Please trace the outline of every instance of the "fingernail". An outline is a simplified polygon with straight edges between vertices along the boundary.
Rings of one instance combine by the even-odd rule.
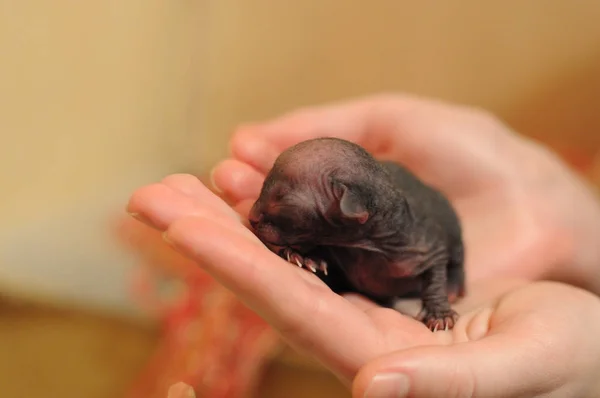
[[[169,398],[195,398],[196,396],[194,391],[192,387],[182,382],[180,382],[171,386],[168,391],[167,396]]]
[[[209,175],[209,179],[210,183],[213,188],[217,193],[221,193],[223,192],[221,188],[218,187],[216,183],[214,178],[214,174],[216,170],[216,168],[214,168],[210,171]]]
[[[151,222],[142,215],[138,213],[132,212],[127,212],[129,216],[130,216],[136,220],[146,225],[154,228],[154,227]]]
[[[410,388],[409,379],[406,375],[398,373],[383,373],[375,376],[371,382],[365,393],[364,398],[403,398],[407,396]]]

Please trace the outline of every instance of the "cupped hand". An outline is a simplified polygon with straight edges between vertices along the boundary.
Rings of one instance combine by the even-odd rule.
[[[567,282],[600,293],[600,274],[596,270],[600,257],[600,249],[593,238],[600,233],[600,208],[590,189],[555,156],[544,148],[517,135],[494,117],[483,111],[414,97],[382,95],[351,101],[302,109],[264,123],[242,126],[234,134],[231,144],[231,158],[225,160],[214,169],[213,178],[215,185],[229,202],[243,209],[258,196],[265,175],[281,151],[298,142],[315,137],[332,136],[353,141],[363,146],[378,158],[393,160],[403,164],[422,179],[445,193],[455,206],[462,220],[466,247],[467,279],[469,283],[489,277],[517,277],[531,279],[547,278]]]
[[[441,344],[406,347],[377,358],[361,368],[353,383],[353,397],[377,398],[406,397],[430,398],[437,397],[506,398],[539,397],[555,398],[572,397],[596,397],[600,392],[600,342],[588,332],[589,328],[597,331],[600,326],[600,300],[586,291],[554,282],[531,282],[527,283],[490,281],[476,285],[473,294],[457,306],[463,317],[459,322],[459,327],[447,341]]]
[[[340,296],[332,292],[313,274],[290,264],[266,248],[247,227],[243,209],[234,210],[191,175],[172,175],[159,183],[139,188],[131,198],[127,208],[137,219],[163,232],[165,240],[179,252],[196,263],[234,293],[247,305],[267,320],[290,345],[312,356],[348,383],[354,382],[354,396],[392,397],[404,391],[418,397],[449,396],[489,397],[536,396],[583,396],[591,386],[600,361],[600,346],[596,340],[600,327],[600,305],[594,296],[575,288],[548,282],[528,284],[520,281],[492,281],[473,285],[467,297],[455,306],[461,316],[453,330],[433,333],[411,316],[418,310],[418,303],[407,302],[404,315],[391,309],[382,308],[357,296]]]

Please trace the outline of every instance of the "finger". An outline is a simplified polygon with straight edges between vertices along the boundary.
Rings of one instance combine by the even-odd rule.
[[[548,362],[540,361],[542,354],[535,341],[516,341],[498,336],[487,341],[472,342],[465,345],[412,348],[377,360],[360,370],[354,384],[355,396],[366,397],[410,397],[428,398],[447,396],[480,398],[542,396],[553,391],[561,381],[550,377],[544,367],[548,368]]]
[[[365,137],[366,133],[370,131],[370,126],[375,121],[373,109],[377,108],[378,104],[376,100],[370,98],[365,100],[342,102],[322,107],[313,107],[304,109],[287,114],[268,123],[243,126],[238,129],[234,134],[231,141],[231,151],[234,157],[255,167],[258,171],[265,173],[270,169],[277,156],[286,148],[304,140],[325,136],[343,138],[364,145],[368,150],[377,151],[381,146],[381,135],[373,134],[368,141]]]
[[[441,102],[405,96],[377,96],[359,100],[309,108],[294,112],[267,123],[241,127],[233,136],[231,142],[231,152],[234,157],[251,165],[263,173],[267,172],[280,152],[292,145],[305,140],[325,136],[342,138],[359,144],[378,158],[398,161],[417,174],[425,181],[439,186],[442,181],[446,191],[463,190],[465,185],[477,188],[482,184],[493,185],[507,172],[507,162],[496,161],[494,157],[507,156],[515,150],[506,151],[509,134],[509,130],[486,113]]]
[[[221,211],[230,215],[231,216],[235,216],[235,212],[217,195],[210,189],[197,177],[189,174],[175,174],[165,177],[161,182],[162,184],[176,191],[197,201],[202,202],[203,206],[208,207],[215,211]]]
[[[196,396],[192,387],[182,382],[174,384],[170,387],[167,394],[167,398],[195,398]]]
[[[352,376],[365,360],[383,352],[383,341],[365,314],[331,291],[315,276],[287,263],[263,246],[253,244],[243,236],[208,218],[185,218],[172,223],[165,236],[177,250],[195,261],[218,281],[239,297],[241,301],[257,312],[282,334],[285,339],[296,348],[310,353],[331,366],[333,370],[346,377]],[[343,332],[333,334],[331,330]]]
[[[131,197],[127,207],[128,211],[133,214],[135,218],[144,222],[154,228],[163,231],[175,220],[187,216],[205,216],[217,221],[230,228],[239,228],[247,234],[254,236],[245,228],[240,228],[240,222],[241,218],[239,214],[201,184],[201,194],[194,197],[187,196],[163,184],[153,184],[137,190]]]
[[[373,361],[360,370],[353,384],[354,396],[369,397],[434,397],[447,396],[491,398],[495,397],[542,396],[560,386],[566,376],[560,367],[553,366],[558,354],[569,349],[563,346],[569,341],[556,341],[562,332],[550,331],[552,320],[547,324],[534,317],[522,315],[535,310],[527,308],[518,315],[504,318],[499,313],[506,311],[498,308],[494,311],[483,310],[479,313],[470,314],[471,321],[462,325],[471,339],[462,344],[415,347],[398,351]],[[486,325],[487,333],[479,330]]]
[[[176,251],[171,247],[165,243],[160,232],[130,217],[122,217],[116,231],[120,240],[130,249],[134,250],[144,263],[180,277],[185,277],[189,275],[200,276],[205,272],[198,268],[196,264]]]
[[[250,210],[254,203],[254,199],[248,199],[238,202],[234,207],[234,208],[242,218],[246,221]]]
[[[209,192],[210,192],[201,182],[196,176],[189,174],[177,173],[179,174],[173,174],[166,177],[161,181],[163,184],[190,197],[201,197]]]
[[[245,199],[256,199],[259,195],[265,176],[247,164],[235,159],[226,159],[218,164],[212,171],[212,177],[214,186],[229,200],[235,203]]]

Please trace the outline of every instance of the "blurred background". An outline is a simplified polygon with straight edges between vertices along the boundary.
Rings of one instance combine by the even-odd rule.
[[[592,162],[600,147],[600,2],[594,1],[530,0],[429,2],[333,0],[278,1],[274,0],[107,0],[98,2],[21,0],[0,0],[0,183],[0,297],[0,395],[8,397],[122,397],[165,339],[160,318],[142,310],[131,294],[132,274],[140,264],[135,252],[115,242],[113,222],[121,216],[129,195],[135,188],[177,171],[202,175],[227,154],[227,140],[237,124],[279,115],[296,107],[383,91],[405,91],[489,108],[522,133],[546,142],[593,178],[600,178],[600,160]],[[333,378],[314,367],[276,359],[269,362],[253,394],[257,397],[349,397]]]

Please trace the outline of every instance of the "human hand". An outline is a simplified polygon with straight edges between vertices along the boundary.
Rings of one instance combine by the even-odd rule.
[[[359,100],[300,110],[265,123],[243,126],[233,136],[231,146],[232,156],[214,168],[213,177],[215,185],[230,203],[243,209],[257,198],[265,175],[281,151],[297,142],[321,136],[333,136],[359,143],[377,157],[402,163],[422,179],[444,192],[454,204],[462,220],[466,247],[466,272],[468,284],[489,277],[517,277],[531,279],[550,279],[567,282],[600,294],[600,248],[596,240],[600,233],[600,206],[589,188],[557,157],[542,147],[513,133],[493,117],[482,111],[418,98],[398,96],[377,96]]]
[[[180,383],[173,384],[169,389],[167,394],[167,398],[195,398],[196,396],[194,391],[192,387],[182,382],[178,382]]]
[[[431,345],[407,347],[377,358],[361,368],[353,382],[353,397],[377,398],[398,397],[475,397],[487,398],[546,397],[550,398],[577,397],[596,397],[600,392],[598,377],[600,373],[600,344],[586,329],[591,328],[595,330],[600,327],[600,300],[588,292],[571,286],[552,282],[525,283],[501,281],[487,281],[475,286],[472,294],[456,306],[462,315],[458,329],[446,341]]]
[[[544,395],[550,397],[585,396],[595,385],[600,364],[600,346],[596,339],[600,329],[600,303],[596,297],[576,288],[549,282],[530,283],[497,279],[472,285],[467,297],[454,306],[461,315],[453,330],[433,333],[423,324],[394,310],[379,307],[355,295],[339,296],[326,287],[316,276],[288,263],[266,248],[247,227],[246,220],[191,175],[173,175],[158,183],[141,188],[133,194],[127,209],[138,219],[164,233],[165,238],[176,250],[197,263],[271,324],[291,346],[314,357],[348,384],[354,379],[354,397],[383,397],[393,396],[372,388],[385,388],[373,383],[369,395],[364,395],[377,374],[384,374],[383,380],[397,387],[395,396],[408,387],[412,396],[425,397],[437,396],[516,397]],[[404,309],[411,316],[418,310],[418,303]],[[401,379],[384,376],[401,372],[407,377]]]

